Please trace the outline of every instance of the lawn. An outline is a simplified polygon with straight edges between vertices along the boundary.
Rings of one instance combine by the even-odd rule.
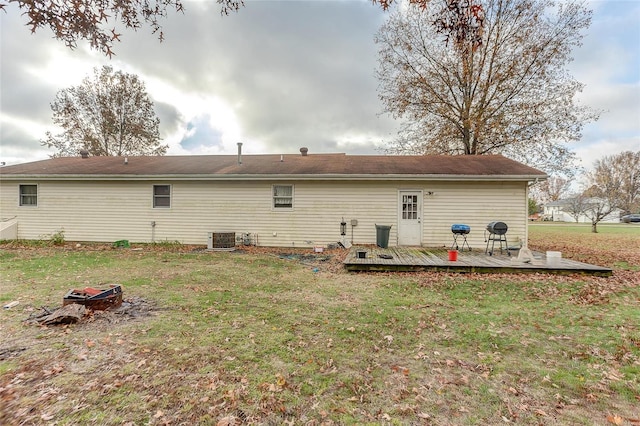
[[[98,245],[86,246],[6,243],[0,246],[0,305],[19,300],[19,305],[0,311],[0,424],[113,425],[240,425],[425,424],[429,425],[502,424],[640,424],[640,226],[616,227],[600,226],[598,235],[581,226],[531,225],[530,246],[538,250],[561,250],[564,256],[615,268],[612,278],[543,275],[415,273],[347,273],[341,269],[342,250],[332,250],[315,256],[309,251],[252,249],[233,252],[206,252],[196,247],[135,245],[130,250]],[[109,284],[122,283],[126,299],[143,308],[125,315],[98,312],[76,325],[42,327],[25,321],[44,306],[56,308],[69,288]]]

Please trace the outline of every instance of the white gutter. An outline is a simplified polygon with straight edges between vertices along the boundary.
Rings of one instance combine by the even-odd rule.
[[[5,181],[47,180],[52,181],[144,181],[156,180],[191,181],[195,180],[212,181],[286,181],[298,180],[313,181],[365,181],[384,180],[395,181],[399,180],[428,181],[532,181],[546,179],[548,175],[472,175],[414,174],[306,174],[214,174],[168,174],[146,175],[117,174],[109,175],[101,174],[97,175],[77,174],[56,174],[52,175],[36,174],[4,175],[0,174],[0,180]]]

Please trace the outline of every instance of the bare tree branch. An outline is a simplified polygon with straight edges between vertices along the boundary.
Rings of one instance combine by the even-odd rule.
[[[126,29],[137,31],[144,25],[149,25],[153,34],[157,34],[160,41],[165,38],[160,21],[168,16],[170,10],[180,13],[185,12],[182,0],[9,0],[0,0],[0,9],[6,10],[6,5],[13,3],[17,4],[23,16],[28,19],[26,24],[33,33],[44,28],[50,28],[55,38],[65,43],[68,48],[75,49],[80,40],[86,40],[92,48],[98,50],[110,57],[114,56],[113,43],[120,40],[122,34],[117,32],[115,26],[120,25]],[[216,0],[221,6],[221,14],[226,15],[239,10],[244,4],[243,0]]]
[[[635,152],[627,151],[616,155],[606,156],[596,161],[592,170],[586,175],[588,189],[584,192],[588,196],[602,200],[601,206],[597,206],[592,217],[592,223],[594,227],[605,216],[618,209],[623,213],[629,213],[640,209],[640,151]]]

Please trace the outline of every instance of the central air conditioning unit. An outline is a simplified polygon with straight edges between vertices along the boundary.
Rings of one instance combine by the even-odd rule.
[[[235,241],[236,239],[235,232],[219,231],[214,232],[208,232],[208,238],[207,249],[217,251],[230,251],[235,250]]]

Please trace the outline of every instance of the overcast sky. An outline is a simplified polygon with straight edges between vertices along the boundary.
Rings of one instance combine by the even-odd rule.
[[[160,117],[161,136],[170,147],[167,154],[234,154],[240,141],[245,153],[297,153],[300,147],[307,146],[310,153],[345,152],[349,154],[379,154],[386,143],[394,138],[400,124],[384,114],[377,96],[374,72],[377,62],[377,49],[372,38],[388,15],[366,0],[326,1],[250,1],[236,14],[221,18],[216,1],[183,0],[186,9],[184,14],[171,13],[162,23],[165,35],[163,44],[145,27],[137,32],[125,31],[114,48],[116,55],[111,60],[81,44],[73,52],[53,38],[48,28],[32,35],[14,4],[9,5],[6,13],[0,12],[0,85],[0,161],[10,164],[45,159],[53,152],[42,147],[39,142],[52,127],[50,104],[59,90],[76,85],[95,68],[106,64],[141,77]],[[640,2],[633,0],[600,0],[587,2],[594,12],[592,25],[570,68],[572,75],[587,85],[579,100],[592,107],[606,111],[599,121],[586,127],[581,141],[570,145],[586,167],[601,156],[640,148]]]

